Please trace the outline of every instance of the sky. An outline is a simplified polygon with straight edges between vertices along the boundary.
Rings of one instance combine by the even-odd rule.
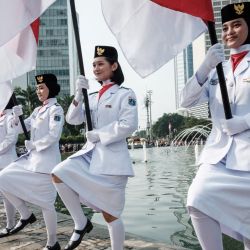
[[[92,72],[92,65],[95,45],[109,45],[117,48],[119,57],[119,62],[122,68],[125,78],[123,85],[125,87],[132,88],[135,92],[138,100],[139,122],[140,129],[145,129],[146,125],[146,110],[144,106],[144,100],[147,91],[152,90],[152,123],[156,122],[164,113],[172,113],[176,111],[175,102],[175,93],[174,70],[173,60],[172,60],[160,69],[144,79],[137,74],[127,62],[114,36],[109,29],[103,17],[101,9],[101,0],[92,0],[87,2],[86,0],[75,0],[76,10],[79,15],[79,26],[80,36],[83,58],[85,72],[86,76],[90,81],[90,88],[89,92],[95,91],[100,88],[99,84],[94,80],[94,76]]]

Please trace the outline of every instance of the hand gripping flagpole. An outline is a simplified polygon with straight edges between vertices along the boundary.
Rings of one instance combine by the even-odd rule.
[[[218,75],[221,92],[222,99],[224,110],[226,120],[227,119],[231,119],[232,117],[231,109],[229,101],[228,92],[227,93],[226,83],[223,70],[222,63],[219,63],[216,67],[217,73]],[[212,45],[218,43],[215,27],[215,23],[211,21],[208,21],[208,29],[211,42]]]
[[[19,119],[24,133],[26,139],[29,140],[29,137],[27,129],[24,122],[23,115],[22,115],[18,117],[20,118]],[[16,106],[18,105],[16,97],[14,93],[14,91],[11,97],[14,104]]]
[[[78,56],[79,65],[80,69],[80,73],[81,75],[85,75],[83,61],[82,57],[82,53],[80,41],[78,25],[77,20],[75,4],[74,0],[70,0],[71,11],[72,17],[73,26],[75,35],[76,44]],[[84,99],[86,118],[88,131],[92,130],[92,125],[90,113],[88,97],[87,91],[86,89],[82,89]]]

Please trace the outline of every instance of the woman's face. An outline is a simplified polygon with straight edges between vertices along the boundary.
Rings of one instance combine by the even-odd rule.
[[[113,72],[117,69],[118,65],[117,63],[112,64],[112,65],[107,61],[105,57],[98,57],[94,59],[93,66],[93,72],[95,76],[97,81],[105,81],[109,79],[113,76]]]
[[[246,40],[248,36],[248,27],[246,22],[243,18],[239,18],[224,23],[222,29],[222,39],[225,45],[229,48],[233,48],[235,49],[241,46]]]
[[[48,99],[49,94],[49,90],[47,86],[45,85],[47,84],[41,83],[43,84],[38,84],[36,88],[36,91],[39,101],[43,102]]]

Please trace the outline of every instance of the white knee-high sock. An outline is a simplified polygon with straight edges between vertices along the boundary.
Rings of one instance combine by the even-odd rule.
[[[124,248],[125,232],[123,222],[121,218],[119,218],[109,223],[107,223],[110,236],[111,244],[111,246],[112,250],[123,250]]]
[[[4,197],[3,199],[6,215],[7,222],[6,224],[6,228],[10,229],[14,227],[15,225],[15,220],[16,208],[10,203],[8,199]]]
[[[75,225],[75,229],[80,230],[82,230],[85,226],[87,222],[87,219],[82,210],[80,202],[79,195],[65,184],[63,183],[54,183],[56,190],[57,188],[58,193],[73,219]],[[73,233],[71,240],[75,241],[79,239],[79,234]]]
[[[5,192],[3,192],[4,196],[13,204],[20,214],[21,215],[21,219],[28,219],[30,217],[31,213],[23,200],[9,193]]]
[[[219,223],[210,217],[198,210],[193,207],[189,207],[189,210],[193,226],[200,244],[203,250],[223,250],[222,235],[221,229]]]
[[[42,209],[43,217],[45,222],[47,233],[47,246],[53,246],[57,241],[57,214],[54,208],[50,210],[48,209]]]
[[[246,238],[244,238],[243,242],[244,240],[244,250],[250,250],[250,239]]]

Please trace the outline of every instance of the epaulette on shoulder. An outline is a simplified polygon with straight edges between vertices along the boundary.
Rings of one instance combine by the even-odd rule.
[[[130,90],[130,88],[125,87],[121,86],[120,89]]]
[[[96,91],[88,94],[90,95],[88,96],[98,93],[98,91]]]
[[[58,103],[55,103],[54,105],[58,106],[62,106]]]

